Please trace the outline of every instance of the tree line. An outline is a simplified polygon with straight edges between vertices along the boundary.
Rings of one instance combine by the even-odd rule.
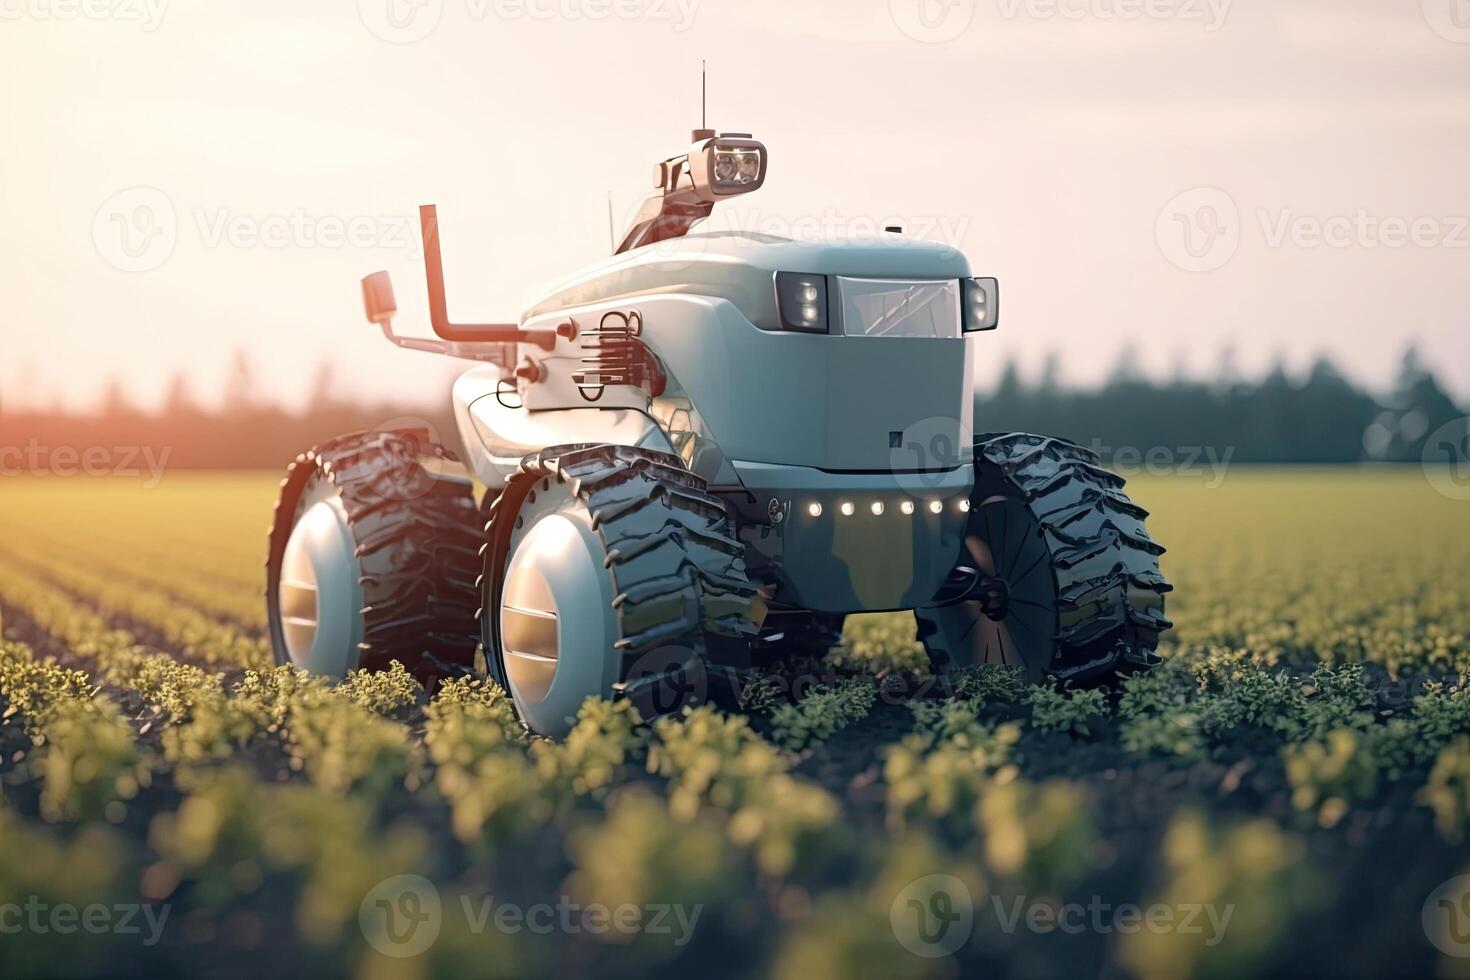
[[[1404,356],[1391,392],[1379,397],[1352,383],[1324,357],[1297,378],[1278,365],[1258,380],[1239,380],[1227,371],[1213,381],[1182,379],[1155,382],[1128,370],[1126,353],[1120,369],[1101,387],[1088,390],[1069,388],[1056,383],[1057,363],[1052,359],[1037,382],[1024,382],[1014,364],[1008,365],[995,389],[976,393],[975,424],[978,431],[1029,431],[1059,435],[1099,450],[1106,459],[1125,451],[1135,459],[1153,450],[1207,449],[1238,463],[1342,464],[1367,461],[1420,462],[1428,439],[1442,426],[1466,415],[1412,347]]]
[[[1424,456],[1426,440],[1443,425],[1466,415],[1412,348],[1404,355],[1393,390],[1378,397],[1352,382],[1324,358],[1299,377],[1277,367],[1255,381],[1234,378],[1227,366],[1215,380],[1151,380],[1131,370],[1127,351],[1110,380],[1095,389],[1072,387],[1059,383],[1060,363],[1053,356],[1037,380],[1025,381],[1014,363],[1008,365],[996,386],[975,393],[975,425],[978,432],[1027,431],[1059,435],[1096,448],[1109,460],[1125,452],[1136,461],[1151,452],[1204,450],[1235,463],[1343,464],[1366,461],[1417,462]],[[76,454],[90,447],[149,447],[157,459],[166,450],[169,468],[226,469],[280,469],[304,449],[339,434],[402,424],[428,424],[449,445],[456,448],[457,436],[449,406],[343,401],[337,394],[330,367],[323,365],[306,408],[293,412],[257,401],[248,364],[239,356],[228,378],[223,406],[216,411],[199,408],[182,379],[174,384],[161,411],[143,412],[130,405],[118,385],[108,386],[99,411],[88,413],[9,409],[0,396],[0,452],[13,462],[19,446],[42,450],[19,458],[47,458],[47,451],[62,448]]]

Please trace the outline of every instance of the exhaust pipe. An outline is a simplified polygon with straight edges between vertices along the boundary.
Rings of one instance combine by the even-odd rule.
[[[546,350],[553,350],[556,340],[556,332],[547,330],[528,331],[520,329],[519,324],[458,324],[451,322],[448,314],[445,281],[439,236],[436,204],[420,206],[421,227],[424,250],[431,324],[436,335],[445,340],[458,343],[511,343],[522,342],[534,344]]]

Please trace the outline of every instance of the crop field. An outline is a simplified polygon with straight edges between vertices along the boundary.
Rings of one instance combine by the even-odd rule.
[[[1030,686],[1001,666],[927,679],[909,616],[856,617],[828,659],[763,678],[740,715],[707,707],[644,727],[622,703],[589,702],[564,742],[528,740],[499,689],[472,677],[425,691],[402,671],[355,675],[335,686],[272,666],[260,583],[276,475],[167,475],[155,489],[120,479],[11,478],[0,483],[0,975],[75,975],[122,969],[162,976],[773,976],[779,978],[1045,976],[1470,975],[1470,800],[1470,505],[1436,494],[1419,470],[1232,470],[1217,487],[1184,477],[1133,479],[1173,583],[1163,666],[1103,691]]]

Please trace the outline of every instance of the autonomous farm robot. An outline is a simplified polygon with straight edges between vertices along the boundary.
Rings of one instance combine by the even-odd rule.
[[[434,341],[394,334],[395,299],[385,271],[362,281],[367,316],[396,345],[482,362],[455,382],[452,397],[463,454],[435,445],[424,428],[349,434],[301,454],[284,477],[269,542],[267,605],[276,660],[330,676],[398,661],[429,680],[483,668],[508,691],[529,731],[558,736],[588,696],[627,697],[647,716],[672,710],[665,691],[706,692],[720,679],[837,644],[846,614],[911,609],[936,673],[983,662],[1021,665],[1029,676],[1082,684],[1151,665],[1162,629],[1165,583],[1141,510],[1091,452],[1057,438],[1016,433],[973,437],[972,347],[999,322],[997,281],[976,277],[958,250],[892,233],[847,241],[800,241],[749,232],[691,233],[719,202],[760,189],[768,173],[767,148],[749,136],[697,129],[688,152],[656,165],[654,189],[610,257],[542,296],[516,324],[458,324],[449,319],[435,207],[420,209]]]

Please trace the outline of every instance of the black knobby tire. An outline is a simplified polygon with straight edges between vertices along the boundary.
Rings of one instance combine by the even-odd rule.
[[[526,457],[488,508],[480,587],[482,639],[488,666],[498,682],[509,689],[501,656],[499,610],[511,541],[523,505],[531,494],[557,489],[571,494],[590,513],[593,529],[604,550],[603,565],[609,575],[619,634],[613,645],[621,660],[613,693],[631,700],[646,719],[684,706],[662,701],[665,691],[706,691],[708,684],[706,653],[713,642],[747,643],[757,632],[748,615],[755,592],[745,573],[744,546],[734,538],[725,502],[707,492],[707,482],[687,470],[677,455],[625,446],[556,446]]]
[[[1025,434],[985,436],[976,442],[976,485],[972,495],[964,564],[993,566],[981,571],[1006,584],[985,597],[978,581],[962,602],[918,611],[919,635],[935,668],[942,671],[981,662],[1020,663],[1033,681],[1048,675],[1067,682],[1089,682],[1154,665],[1159,635],[1173,624],[1163,615],[1164,595],[1172,589],[1160,572],[1159,559],[1165,549],[1152,541],[1145,528],[1146,511],[1126,497],[1123,478],[1103,468],[1097,454],[1064,440]],[[996,634],[1001,644],[988,642]]]
[[[303,496],[318,480],[331,484],[345,509],[356,555],[364,602],[357,668],[383,671],[396,659],[422,681],[472,672],[479,638],[476,610],[480,518],[470,480],[425,463],[457,464],[454,454],[430,441],[426,431],[387,430],[343,435],[296,457],[283,480],[269,537],[267,592],[271,637],[277,663],[288,663],[278,598],[283,555]]]

